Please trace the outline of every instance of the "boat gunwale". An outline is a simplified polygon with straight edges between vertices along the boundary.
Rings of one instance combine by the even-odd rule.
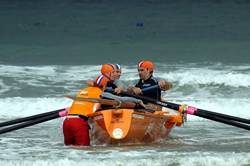
[[[88,118],[93,118],[97,116],[102,115],[102,111],[106,111],[111,110],[111,111],[122,110],[133,110],[133,113],[131,114],[137,114],[142,115],[147,117],[156,118],[168,119],[169,118],[179,116],[183,116],[179,113],[180,114],[172,114],[161,111],[156,111],[153,113],[145,111],[137,111],[140,110],[146,110],[144,109],[138,109],[122,108],[112,108],[108,109],[100,110],[88,115],[90,117]],[[154,114],[156,113],[164,113],[162,114]]]

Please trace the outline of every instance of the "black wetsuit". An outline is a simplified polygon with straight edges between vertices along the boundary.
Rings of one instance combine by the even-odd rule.
[[[155,87],[157,88],[154,88],[147,90],[143,92],[143,96],[155,99],[155,100],[160,101],[161,99],[161,90],[159,86]],[[144,81],[140,79],[136,85],[134,86],[137,87],[143,90],[144,88],[148,88],[154,86],[154,85],[158,85],[158,82],[156,78],[152,77],[150,77],[150,78]]]
[[[112,93],[115,89],[116,87],[117,89],[117,85],[114,84],[114,82],[108,82],[104,91],[105,92],[111,92],[112,90]],[[103,109],[113,108],[109,105],[106,105],[102,104],[101,107]],[[104,97],[103,99],[108,99]]]
[[[114,84],[114,82],[108,82],[106,86],[106,90],[105,88],[104,92],[109,92],[109,90],[115,90],[116,87],[117,89],[117,85]]]

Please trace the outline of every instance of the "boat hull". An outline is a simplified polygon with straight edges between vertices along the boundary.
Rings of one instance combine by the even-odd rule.
[[[172,128],[176,125],[180,126],[183,123],[181,114],[175,111],[170,110],[166,111],[155,111],[154,113],[148,112],[146,110],[124,109],[110,109],[96,112],[90,116],[89,124],[91,128],[90,130],[91,144],[94,145],[99,145],[122,144],[136,144],[155,143],[167,138]]]

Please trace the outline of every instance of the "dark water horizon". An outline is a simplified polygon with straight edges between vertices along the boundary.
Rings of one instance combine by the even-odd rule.
[[[237,63],[250,63],[250,22],[248,21],[250,16],[250,5],[249,1],[243,0],[213,0],[209,1],[189,0],[182,1],[158,0],[137,0],[133,1],[95,0],[46,0],[42,1],[26,0],[25,1],[15,0],[10,1],[4,0],[0,0],[0,64],[25,65],[44,65],[59,64],[72,65],[112,63],[132,64],[144,59],[150,59],[156,62],[167,63],[190,62],[220,62],[228,64]]]

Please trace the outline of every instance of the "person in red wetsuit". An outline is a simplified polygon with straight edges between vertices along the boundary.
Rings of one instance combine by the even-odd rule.
[[[65,145],[87,146],[91,145],[90,144],[89,131],[88,118],[88,114],[93,113],[99,107],[98,103],[93,103],[85,101],[79,101],[75,100],[72,104],[70,108],[68,109],[66,117],[63,124],[64,142]],[[102,91],[100,88],[96,87],[88,87],[86,88],[81,90],[77,93],[76,97],[85,98],[99,98]]]
[[[75,114],[73,115],[69,114],[64,121],[63,125],[64,139],[64,144],[67,145],[85,146],[89,146],[90,145],[89,132],[89,126],[87,121],[87,117],[83,116],[82,118],[80,115],[81,114],[75,115]]]
[[[90,144],[89,130],[88,119],[87,115],[92,112],[92,113],[99,108],[99,107],[98,103],[93,103],[82,101],[81,102],[77,101],[76,100],[68,110],[68,112],[63,124],[64,142],[65,145],[86,146],[89,146]],[[101,71],[102,75],[98,76],[95,81],[94,81],[87,83],[91,85],[93,84],[95,86],[91,86],[80,91],[77,95],[77,97],[94,98],[100,98],[100,94],[101,94],[103,89],[104,89],[108,86],[112,87],[114,86],[113,81],[115,80],[114,65],[108,64],[104,64],[102,67]]]

